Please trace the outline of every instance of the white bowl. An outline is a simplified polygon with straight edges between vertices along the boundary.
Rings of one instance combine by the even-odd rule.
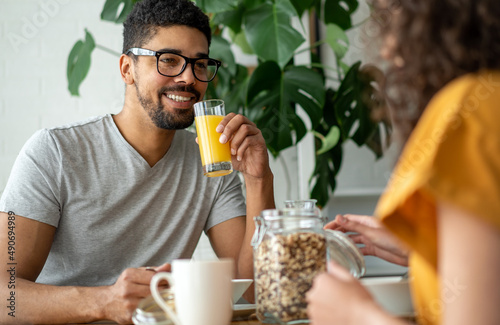
[[[251,285],[253,281],[252,279],[234,279],[232,280],[233,288],[232,293],[233,303],[235,303],[240,299],[243,294],[248,288]]]
[[[373,278],[362,278],[361,282],[368,290],[379,304],[387,311],[395,316],[410,317],[414,315],[414,310],[409,285],[409,281],[400,277],[375,277]]]

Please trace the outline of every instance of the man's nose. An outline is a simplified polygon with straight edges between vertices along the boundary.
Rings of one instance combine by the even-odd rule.
[[[187,63],[187,64],[183,72],[179,75],[175,77],[174,78],[176,82],[183,82],[187,84],[195,84],[197,80],[196,79],[194,75],[191,63]]]

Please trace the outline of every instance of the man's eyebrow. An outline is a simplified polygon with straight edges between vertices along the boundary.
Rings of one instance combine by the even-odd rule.
[[[182,54],[182,51],[177,49],[169,48],[164,48],[156,51],[159,52],[168,52],[176,54]],[[200,52],[196,54],[197,59],[198,58],[207,58],[209,57],[207,53],[204,53]]]

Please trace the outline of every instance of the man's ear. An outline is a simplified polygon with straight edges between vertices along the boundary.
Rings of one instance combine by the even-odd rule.
[[[120,57],[119,63],[120,67],[120,71],[122,79],[127,85],[130,85],[134,83],[133,64],[133,60],[130,56],[123,54]]]

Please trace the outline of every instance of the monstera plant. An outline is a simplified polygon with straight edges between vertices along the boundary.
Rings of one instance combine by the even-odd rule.
[[[383,114],[376,114],[378,119],[373,119],[374,112],[383,112],[383,103],[377,89],[377,76],[381,72],[372,66],[362,66],[361,61],[348,66],[344,61],[350,43],[345,31],[353,29],[352,16],[358,7],[358,0],[196,0],[197,5],[209,15],[213,33],[210,56],[222,60],[223,65],[215,81],[209,85],[206,97],[225,99],[227,110],[245,114],[262,130],[269,150],[274,157],[279,157],[281,151],[299,143],[309,131],[315,135],[315,167],[310,179],[310,196],[318,201],[318,206],[324,206],[336,187],[336,177],[341,167],[343,155],[342,145],[347,141],[353,141],[359,146],[366,146],[372,150],[377,158],[382,156],[383,139],[389,141],[391,132],[390,120]],[[78,90],[90,67],[92,51],[97,48],[107,50],[104,46],[95,43],[91,33],[85,29],[85,39],[77,41],[69,55],[67,68],[68,88],[72,95],[79,95]],[[106,0],[101,15],[101,19],[121,24],[137,0]],[[307,44],[304,35],[305,28],[300,22],[304,15],[326,27],[325,36],[311,35],[312,41]],[[257,66],[247,67],[237,63],[231,47],[236,45],[245,53],[253,55],[257,58]],[[335,58],[333,67],[325,66],[317,55],[319,46],[325,44],[332,48]],[[304,65],[295,62],[296,53],[305,51],[310,54],[310,63]],[[303,110],[310,121],[305,123],[298,110]],[[336,70],[335,77],[328,76],[325,71]],[[293,20],[299,23],[294,27]]]

